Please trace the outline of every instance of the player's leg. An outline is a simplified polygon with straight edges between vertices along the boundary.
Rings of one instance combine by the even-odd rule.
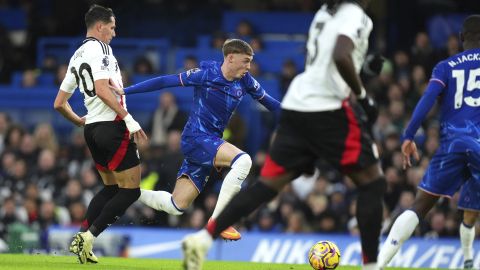
[[[363,269],[378,269],[377,260],[379,241],[383,215],[383,198],[386,186],[385,179],[379,163],[376,146],[371,136],[371,132],[363,117],[364,112],[357,106],[352,104],[348,101],[343,101],[341,109],[331,112],[330,116],[328,115],[322,117],[326,123],[332,122],[333,127],[326,131],[324,126],[319,134],[324,134],[321,140],[311,139],[319,144],[319,149],[323,151],[323,156],[351,178],[356,185],[357,189],[357,199],[356,216],[360,232],[360,237],[362,249]]]
[[[419,223],[419,220],[424,218],[428,212],[436,203],[441,196],[430,194],[418,188],[414,204],[412,209],[404,211],[395,221],[390,231],[388,236],[383,245],[378,256],[378,263],[380,267],[385,267],[392,259],[401,247],[404,241],[410,237]]]
[[[177,180],[173,192],[171,193],[164,191],[141,190],[141,194],[138,200],[146,205],[158,211],[163,211],[169,214],[174,215],[182,215],[187,207],[188,208],[195,199],[199,194],[199,190],[190,178],[186,175],[181,175]]]
[[[235,195],[216,219],[208,223],[205,229],[193,234],[187,235],[182,242],[182,249],[184,257],[184,261],[183,265],[185,270],[191,270],[202,269],[203,261],[215,238],[219,237],[222,232],[227,228],[252,212],[262,204],[271,200],[278,194],[277,190],[265,184],[265,181],[260,181]],[[291,181],[292,177],[288,173],[281,177],[275,179],[283,184],[279,184],[275,185],[279,187]]]
[[[241,185],[248,175],[252,164],[250,156],[233,145],[225,141],[218,149],[215,160],[215,167],[230,167],[230,170],[225,177],[223,181],[216,205],[209,223],[213,222],[218,216],[228,203],[241,189]],[[223,239],[230,240],[238,240],[241,238],[241,234],[237,230],[230,226],[220,233]]]
[[[463,253],[464,259],[464,269],[473,269],[473,242],[475,238],[475,223],[478,218],[479,214],[477,211],[464,210],[463,221],[460,226],[460,235],[461,245]]]
[[[81,263],[84,263],[94,256],[92,250],[94,239],[121,216],[131,204],[137,200],[140,194],[139,184],[141,175],[138,152],[136,145],[130,135],[123,121],[97,123],[85,126],[85,138],[98,168],[101,167],[100,174],[105,183],[111,183],[115,181],[118,185],[118,190],[114,196],[105,204],[101,211],[89,227],[87,231],[77,234],[75,238],[78,247],[77,252]]]
[[[480,187],[479,181],[472,177],[468,180],[464,184],[460,193],[458,204],[458,208],[464,210],[463,216],[463,220],[459,228],[461,244],[464,260],[464,269],[473,269],[473,242],[475,238],[475,224],[477,219],[479,215],[480,207],[480,197],[479,193]],[[477,175],[474,172],[473,175]]]
[[[431,160],[428,168],[417,190],[417,194],[412,208],[403,212],[395,221],[383,246],[378,257],[379,266],[384,267],[389,263],[400,248],[404,241],[410,237],[421,219],[423,219],[434,206],[441,196],[451,197],[461,186],[464,182],[467,174],[468,173],[464,155],[460,153],[444,153],[438,150]]]
[[[356,216],[360,232],[363,262],[364,266],[363,269],[376,269],[377,265],[377,259],[379,243],[379,239],[383,217],[383,196],[385,192],[386,183],[381,169],[378,163],[374,163],[365,169],[354,173],[350,173],[349,175],[356,185],[358,194],[357,199]]]

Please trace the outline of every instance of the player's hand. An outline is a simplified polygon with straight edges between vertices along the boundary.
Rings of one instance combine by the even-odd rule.
[[[373,76],[377,76],[381,73],[385,59],[380,53],[376,53],[372,54],[368,54],[365,60],[363,67],[363,72],[368,75]]]
[[[80,118],[80,123],[79,121],[76,125],[79,127],[81,127],[85,126],[86,118],[86,116],[84,116]]]
[[[367,95],[363,98],[358,98],[357,96],[357,101],[365,112],[367,116],[367,122],[370,127],[372,127],[376,121],[378,116],[378,107],[376,103],[373,98]]]
[[[124,95],[125,93],[123,89],[119,86],[115,85],[112,81],[113,80],[109,80],[109,88],[114,92],[119,95]]]
[[[140,130],[134,133],[133,132],[134,140],[138,145],[143,145],[147,144],[148,140],[148,138],[143,129],[140,129]]]
[[[419,156],[415,142],[407,139],[403,143],[401,149],[403,157],[403,169],[405,169],[412,166],[410,157],[412,154],[415,159],[415,160],[419,161]]]

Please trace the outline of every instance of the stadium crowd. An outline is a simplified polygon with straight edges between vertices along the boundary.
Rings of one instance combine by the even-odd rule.
[[[102,185],[83,137],[83,129],[74,129],[69,138],[60,140],[50,123],[39,123],[32,131],[11,119],[9,115],[0,109],[0,239],[5,239],[10,225],[16,223],[26,224],[38,231],[45,230],[51,225],[79,226],[91,198]],[[403,171],[400,148],[402,132],[413,109],[428,81],[433,63],[461,51],[458,38],[452,35],[442,50],[434,49],[426,32],[418,32],[410,50],[399,50],[389,53],[380,76],[365,78],[367,89],[374,96],[380,107],[380,113],[372,131],[377,144],[388,186],[385,198],[384,225],[385,230],[395,216],[412,205],[416,188],[431,157],[439,144],[438,124],[434,111],[417,134],[416,141],[422,154],[418,165]],[[355,218],[355,195],[353,183],[332,169],[325,162],[319,161],[314,175],[302,177],[290,185],[271,203],[261,208],[239,225],[243,230],[268,232],[310,232],[359,234]],[[165,93],[161,96],[158,109],[152,113],[152,122],[146,129],[151,140],[150,146],[140,148],[142,163],[142,188],[172,191],[175,183],[176,173],[183,159],[180,149],[180,137],[186,113],[177,109],[174,96]],[[200,228],[205,225],[215,206],[223,172],[213,172],[205,190],[183,216],[171,216],[152,210],[137,201],[114,226],[148,226]],[[442,200],[416,230],[416,235],[433,238],[458,235],[460,216],[456,208],[456,197],[451,200]],[[227,138],[237,145],[245,143],[245,132],[240,115],[235,115],[236,119],[229,129]],[[281,82],[281,87],[284,91],[297,72],[292,64],[286,63],[281,74],[272,75]],[[265,158],[265,149],[253,156],[254,165],[247,180],[247,184],[255,182]],[[136,73],[153,72],[147,58],[141,58],[135,65]],[[261,47],[261,39],[254,36],[248,39],[256,51]],[[47,67],[60,71],[60,75],[65,72],[64,62]],[[186,68],[196,64],[196,59],[187,59]],[[29,69],[23,73],[27,85],[31,73]],[[261,75],[261,65],[254,71]],[[245,37],[245,33],[239,31],[238,36]],[[219,40],[226,37],[218,34]],[[266,142],[262,149],[269,148]]]

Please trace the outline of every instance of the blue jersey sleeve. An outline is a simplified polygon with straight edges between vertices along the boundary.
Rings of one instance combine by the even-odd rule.
[[[194,68],[179,74],[179,78],[182,86],[195,86],[202,85],[202,84],[206,78],[207,74],[206,70],[201,69],[197,68]]]
[[[444,66],[438,64],[434,69],[429,83],[422,97],[417,104],[415,108],[413,113],[412,118],[404,133],[404,139],[413,140],[415,134],[428,113],[431,109],[435,103],[436,99],[442,92],[446,85],[445,82],[447,81],[445,75],[445,71]]]
[[[156,77],[130,86],[124,89],[125,95],[138,93],[149,92],[163,89],[164,88],[173,87],[182,85],[180,80],[179,75],[175,74],[176,75],[168,75]]]
[[[270,111],[274,112],[279,110],[280,108],[280,102],[278,101],[274,98],[270,96],[252,76],[248,73],[244,76],[244,81],[247,93],[249,93],[252,97],[264,106]]]

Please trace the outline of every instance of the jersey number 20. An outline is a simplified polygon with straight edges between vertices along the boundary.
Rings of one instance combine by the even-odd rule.
[[[74,74],[76,81],[77,84],[80,88],[80,79],[82,84],[85,94],[89,96],[89,97],[93,97],[96,95],[94,82],[92,72],[90,65],[86,63],[82,63],[79,68],[78,73],[75,67],[72,67],[70,71]],[[84,71],[87,71],[92,87],[92,89],[88,89],[86,79],[84,75]]]

